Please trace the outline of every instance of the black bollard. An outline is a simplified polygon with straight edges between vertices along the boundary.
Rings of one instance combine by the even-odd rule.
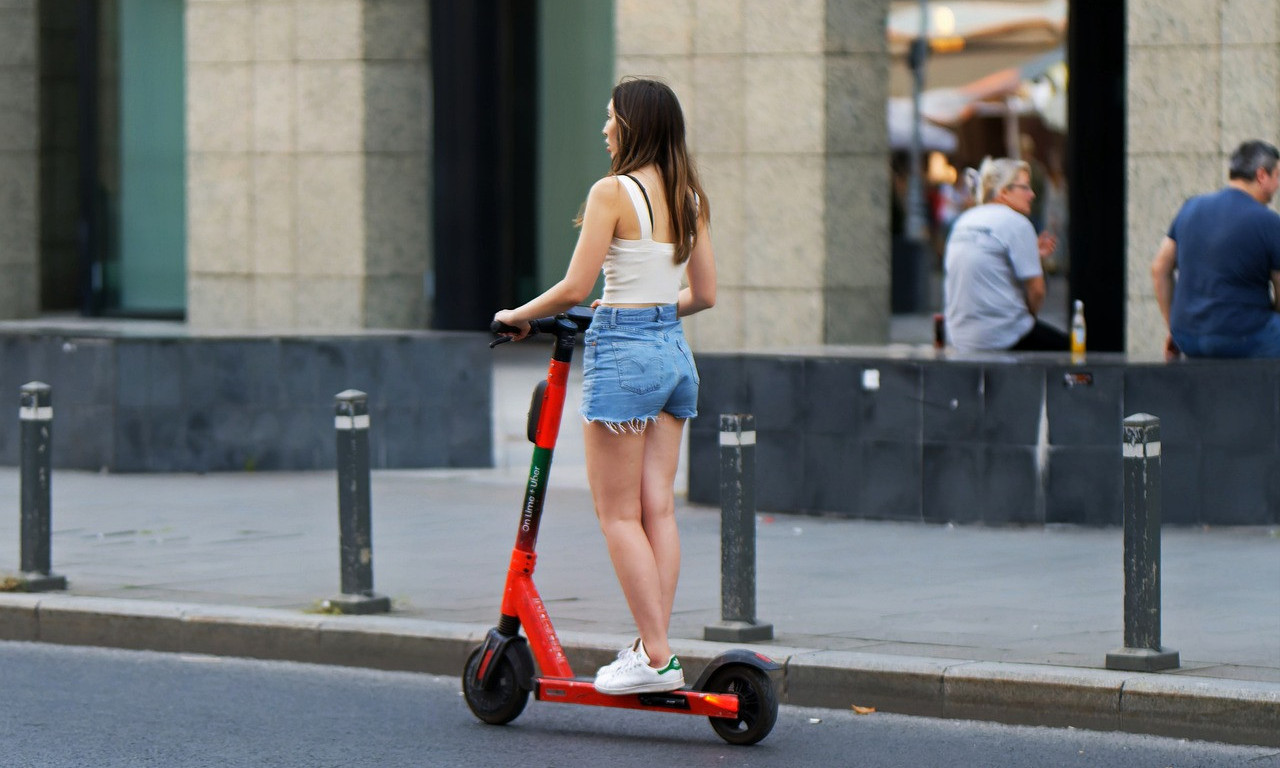
[[[366,394],[357,390],[347,390],[336,395],[335,416],[337,447],[340,544],[341,595],[325,601],[325,607],[349,614],[366,614],[390,611],[390,599],[373,593],[371,521],[370,460],[368,433],[370,424]]]
[[[1124,560],[1125,582],[1124,609],[1124,648],[1106,654],[1106,668],[1115,670],[1151,672],[1179,667],[1179,652],[1161,647],[1160,545],[1161,541],[1161,449],[1159,419],[1147,414],[1136,414],[1123,420],[1124,526]]]
[[[722,414],[720,418],[720,491],[722,509],[721,532],[721,586],[722,620],[719,624],[706,626],[704,630],[704,640],[738,642],[769,640],[773,638],[773,625],[758,623],[756,616],[755,591],[756,557],[755,504],[755,449],[756,435],[753,415],[747,414]]]
[[[19,412],[21,449],[20,463],[21,528],[20,539],[20,562],[21,574],[17,581],[23,591],[34,592],[65,590],[67,586],[66,578],[51,573],[51,443],[52,421],[51,386],[41,382],[31,382],[22,386]]]

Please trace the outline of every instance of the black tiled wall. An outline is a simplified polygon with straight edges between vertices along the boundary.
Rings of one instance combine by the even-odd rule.
[[[760,509],[886,519],[995,524],[1065,523],[1114,526],[1123,523],[1122,420],[1141,411],[1161,418],[1163,518],[1173,524],[1272,524],[1280,521],[1280,361],[1195,361],[1183,364],[1130,363],[1121,355],[1100,355],[1097,364],[1071,366],[1053,354],[977,361],[872,354],[866,356],[701,354],[702,385],[699,414],[690,432],[689,498],[697,503],[718,504],[718,413],[755,413],[758,429],[757,468]]]
[[[0,426],[0,464],[17,465],[20,439],[16,415],[21,385],[35,379],[52,385],[54,410],[53,466],[118,471],[160,471],[293,470],[333,468],[335,459],[334,398],[341,390],[358,389],[369,395],[371,465],[375,468],[474,467],[491,466],[491,363],[484,337],[461,333],[376,333],[351,337],[149,338],[124,337],[86,338],[36,334],[0,336],[0,392],[13,398],[9,427]]]

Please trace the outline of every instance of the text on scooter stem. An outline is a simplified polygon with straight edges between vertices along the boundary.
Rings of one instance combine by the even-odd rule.
[[[541,468],[535,466],[531,472],[528,484],[528,490],[526,500],[526,506],[522,517],[521,530],[526,533],[530,531],[533,512],[535,504],[535,493],[537,489],[541,475]]]

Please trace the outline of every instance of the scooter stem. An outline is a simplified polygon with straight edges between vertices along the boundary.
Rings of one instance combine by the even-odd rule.
[[[533,553],[535,549],[552,458],[558,435],[566,393],[569,368],[570,363],[552,359],[549,365],[547,380],[540,401],[536,401],[537,413],[536,429],[533,433],[534,447],[527,483],[524,504],[515,546],[517,550]]]

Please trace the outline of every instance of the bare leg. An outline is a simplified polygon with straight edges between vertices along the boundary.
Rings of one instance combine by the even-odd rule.
[[[663,412],[656,423],[651,423],[646,431],[646,440],[641,500],[643,526],[653,552],[658,571],[662,596],[664,639],[669,628],[681,564],[681,546],[675,516],[674,483],[678,464],[684,421]],[[661,664],[669,654],[667,650],[661,657],[654,655],[655,662]]]
[[[587,423],[585,431],[587,473],[598,517],[619,582],[651,661],[661,667],[670,655],[668,631],[679,568],[679,539],[674,517],[673,481],[684,422],[664,414],[657,422],[649,424],[641,435],[628,432],[614,433],[600,423]]]

